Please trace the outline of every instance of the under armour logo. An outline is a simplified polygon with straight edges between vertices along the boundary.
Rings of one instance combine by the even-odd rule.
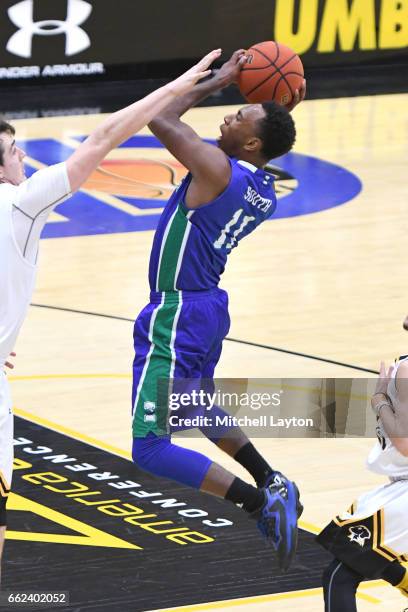
[[[365,545],[365,541],[371,539],[371,533],[369,529],[363,525],[358,525],[349,529],[349,533],[348,537],[351,542],[355,542],[362,547]]]
[[[67,0],[67,17],[66,21],[53,20],[46,20],[34,22],[34,0],[24,0],[9,8],[8,13],[10,19],[19,29],[9,40],[6,47],[7,51],[16,55],[27,58],[31,57],[32,51],[32,39],[34,35],[49,36],[58,35],[64,33],[66,36],[65,55],[70,56],[76,54],[84,50],[90,46],[90,39],[88,35],[80,26],[86,21],[92,11],[92,5],[83,0]]]

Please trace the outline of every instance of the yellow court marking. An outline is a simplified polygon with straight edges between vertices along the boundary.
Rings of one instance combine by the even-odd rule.
[[[299,526],[300,527],[304,530],[314,534],[316,535],[320,533],[322,529],[322,528],[317,526],[317,525],[310,523],[306,521],[301,520],[297,522]]]
[[[125,379],[129,379],[133,376],[131,374],[115,373],[87,373],[81,374],[55,374],[41,375],[19,376],[10,376],[7,378],[11,381],[29,381],[40,380],[63,379],[79,379],[102,378],[110,378]]]
[[[8,509],[33,513],[78,533],[82,535],[66,535],[38,532],[26,532],[7,530],[6,534],[6,538],[12,540],[18,540],[34,542],[46,542],[50,543],[117,548],[139,550],[143,550],[143,548],[100,530],[71,517],[15,493],[11,493],[8,504]]]
[[[131,461],[131,453],[124,450],[101,441],[61,425],[35,415],[19,408],[14,408],[14,414],[20,417],[53,430],[101,449],[122,457]]]

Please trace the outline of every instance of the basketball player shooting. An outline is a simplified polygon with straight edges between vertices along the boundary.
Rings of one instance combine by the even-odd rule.
[[[168,104],[189,91],[202,78],[209,75],[208,67],[221,54],[219,49],[207,55],[199,63],[177,79],[152,93],[145,98],[111,115],[83,142],[67,161],[41,170],[26,179],[24,169],[24,153],[15,142],[15,129],[10,124],[0,120],[0,344],[0,563],[2,554],[6,527],[6,505],[12,478],[13,446],[13,423],[12,406],[8,384],[3,368],[12,366],[7,360],[14,346],[29,305],[34,287],[40,234],[52,210],[59,204],[80,188],[108,153],[143,127]]]
[[[400,563],[408,559],[408,357],[403,357],[387,371],[382,363],[375,393],[370,401],[377,418],[377,441],[368,458],[367,465],[370,470],[388,477],[388,483],[359,497],[349,510],[333,520],[317,537],[318,542],[336,557],[323,574],[323,583],[326,612],[356,612],[356,592],[360,582],[368,578],[373,579],[381,578],[400,590],[404,596],[408,598],[408,570]]]
[[[158,402],[158,379],[212,379],[221,353],[222,343],[229,329],[228,296],[218,285],[229,255],[242,239],[273,215],[276,205],[273,176],[263,169],[268,161],[289,152],[295,141],[295,126],[289,111],[305,97],[305,82],[296,93],[289,109],[272,103],[250,105],[224,118],[217,146],[206,143],[180,117],[202,99],[236,81],[246,61],[244,50],[237,50],[211,79],[199,84],[190,92],[174,101],[148,125],[151,130],[170,152],[188,169],[189,173],[167,203],[155,234],[150,261],[149,278],[152,299],[136,319],[134,332],[135,356],[133,370],[133,459],[137,466],[151,473],[226,499],[242,507],[256,522],[261,533],[276,550],[280,567],[285,571],[295,556],[297,539],[297,520],[302,510],[296,485],[269,465],[240,429],[219,436],[203,427],[202,432],[246,469],[255,480],[256,486],[245,482],[201,454],[173,444],[167,428],[168,403]]]

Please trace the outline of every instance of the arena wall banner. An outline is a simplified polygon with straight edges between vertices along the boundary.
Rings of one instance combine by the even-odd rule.
[[[50,80],[56,77],[76,76],[110,78],[124,71],[134,78],[148,78],[156,65],[155,77],[164,77],[171,74],[171,66],[178,62],[187,62],[199,57],[209,49],[221,46],[226,54],[237,48],[247,47],[256,42],[271,39],[284,42],[300,54],[306,68],[333,67],[367,64],[408,62],[408,0],[205,0],[156,0],[152,3],[135,0],[2,0],[0,7],[0,81],[17,79]]]

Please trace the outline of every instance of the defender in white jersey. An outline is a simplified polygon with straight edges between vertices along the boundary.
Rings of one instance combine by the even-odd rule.
[[[388,483],[361,496],[353,503],[349,510],[336,517],[319,535],[317,541],[334,554],[335,559],[325,572],[323,581],[326,609],[332,612],[356,611],[355,594],[359,583],[366,578],[382,578],[398,588],[404,596],[408,598],[408,571],[402,564],[408,561],[408,357],[403,357],[386,372],[384,364],[381,364],[380,376],[371,403],[377,418],[377,441],[367,460],[367,468],[389,478]]]
[[[6,525],[6,504],[11,485],[13,453],[13,421],[11,397],[4,369],[8,355],[12,352],[29,305],[34,287],[37,265],[38,246],[41,232],[52,209],[80,187],[109,152],[146,125],[175,98],[190,91],[199,80],[211,73],[208,69],[212,62],[219,57],[221,50],[215,50],[208,54],[196,65],[177,79],[152,93],[145,98],[111,115],[84,141],[66,162],[39,171],[26,180],[23,160],[25,155],[15,142],[15,129],[10,124],[0,120],[0,563],[3,549]]]

